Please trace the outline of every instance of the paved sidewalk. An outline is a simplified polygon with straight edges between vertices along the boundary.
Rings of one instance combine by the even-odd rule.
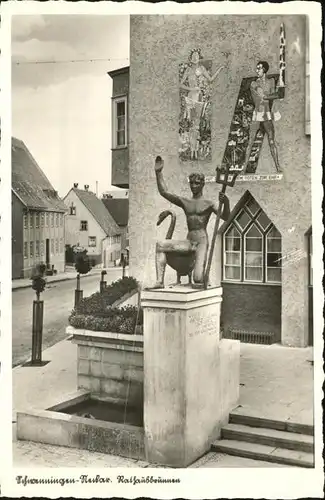
[[[246,413],[253,412],[266,417],[290,420],[309,424],[313,424],[313,383],[312,348],[289,348],[278,345],[265,346],[241,344],[241,358],[240,397],[239,404]],[[45,409],[53,405],[65,395],[68,397],[77,390],[77,359],[76,345],[64,340],[43,352],[43,359],[51,362],[43,367],[30,368],[19,366],[13,370],[13,432],[15,437],[16,410]],[[150,467],[146,462],[86,451],[29,442],[14,441],[13,457],[15,466],[48,467]],[[280,465],[257,461],[215,453],[210,453],[196,462],[192,467],[276,467]]]
[[[49,276],[45,276],[47,283],[67,281],[66,280],[76,279],[76,270],[72,267],[68,267],[65,273],[58,273],[57,275]],[[29,277],[25,279],[18,279],[12,280],[12,292],[19,289],[28,288],[32,286],[32,281]],[[104,268],[99,267],[94,267],[88,274],[82,275],[82,279],[90,276],[99,275]],[[122,277],[122,267],[117,266],[115,267],[110,267],[105,269],[109,275],[109,272],[115,270],[120,269]],[[126,269],[126,275],[128,270],[128,266]]]

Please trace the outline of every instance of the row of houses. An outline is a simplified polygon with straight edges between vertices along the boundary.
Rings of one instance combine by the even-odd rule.
[[[93,265],[100,264],[104,267],[114,266],[120,262],[122,254],[126,255],[128,251],[127,221],[128,215],[128,199],[109,199],[101,200],[91,191],[87,185],[81,190],[76,183],[62,200],[33,157],[23,141],[12,137],[12,279],[31,277],[36,265],[43,262],[46,266],[48,274],[64,272],[66,263],[73,263],[75,251],[85,249]]]

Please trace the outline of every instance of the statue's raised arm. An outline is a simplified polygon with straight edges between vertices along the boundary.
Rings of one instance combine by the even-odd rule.
[[[164,166],[164,162],[162,158],[159,156],[157,156],[155,162],[155,168],[157,184],[158,190],[161,196],[162,196],[169,201],[174,204],[182,208],[184,208],[183,200],[181,197],[174,194],[170,193],[167,191],[167,187],[164,179],[162,171]]]

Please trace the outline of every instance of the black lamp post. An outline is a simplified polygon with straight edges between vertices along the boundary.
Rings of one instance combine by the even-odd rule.
[[[104,280],[104,276],[107,274],[106,270],[102,270],[104,271],[101,271],[100,290],[100,293],[102,293],[106,287],[107,286],[107,282]]]
[[[32,334],[32,355],[30,365],[33,366],[42,366],[42,344],[43,322],[44,304],[43,300],[40,300],[40,293],[44,291],[46,285],[46,281],[43,277],[43,275],[38,268],[37,274],[32,278],[32,289],[36,291],[36,300],[33,301],[33,311]]]
[[[77,286],[75,290],[75,300],[74,307],[76,308],[83,297],[83,290],[80,289],[80,274],[87,274],[90,270],[91,266],[88,258],[84,253],[80,253],[76,258],[75,268],[77,272]]]

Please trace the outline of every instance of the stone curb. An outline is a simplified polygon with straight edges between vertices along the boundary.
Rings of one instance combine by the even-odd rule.
[[[47,284],[62,282],[70,280],[76,279],[76,275],[72,275],[74,276],[68,276],[56,279],[53,279],[47,282]],[[12,292],[18,290],[32,287],[32,283],[28,284],[18,284],[18,286],[12,287]],[[99,269],[95,272],[91,273],[84,276],[82,276],[82,279],[100,274],[102,270],[100,269]],[[110,269],[118,270],[116,269],[122,269],[122,267],[115,267]]]

